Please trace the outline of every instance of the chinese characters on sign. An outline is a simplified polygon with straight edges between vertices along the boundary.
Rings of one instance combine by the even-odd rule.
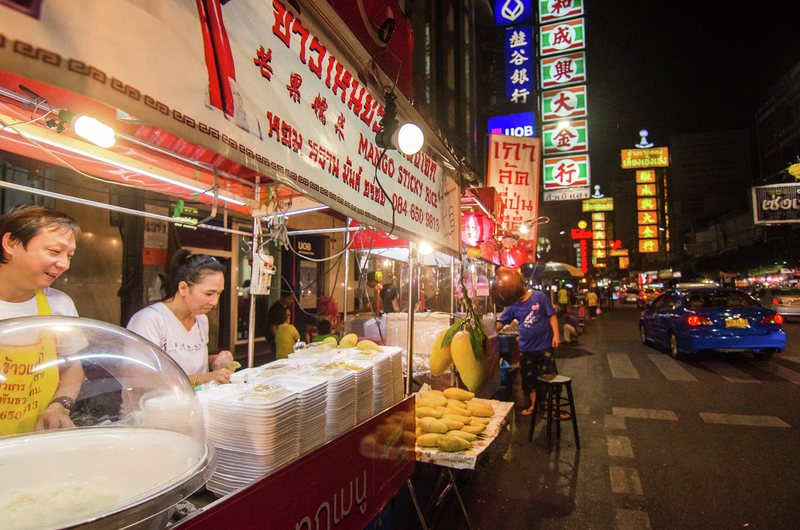
[[[546,91],[542,93],[542,117],[543,121],[552,121],[573,118],[585,118],[587,114],[586,91],[586,86],[582,86],[571,87],[558,90]]]
[[[586,67],[585,52],[581,52],[544,58],[541,61],[541,85],[543,89],[554,88],[578,83],[582,83],[586,81]]]
[[[537,0],[539,7],[539,20],[542,24],[559,20],[580,16],[584,14],[583,0]]]
[[[543,152],[545,156],[549,156],[577,152],[584,152],[588,150],[588,128],[586,120],[578,120],[547,124],[543,125]]]
[[[532,25],[521,25],[505,29],[506,98],[516,104],[525,104],[534,99],[534,84],[535,72],[533,50],[532,44],[533,40]]]
[[[568,157],[561,157],[549,158],[544,160],[544,189],[546,190],[569,187],[589,186],[589,164],[588,155],[573,155]]]
[[[490,141],[488,175],[488,185],[495,188],[503,200],[505,210],[500,222],[503,230],[516,231],[521,223],[537,217],[541,139],[536,138],[518,137],[490,134]],[[535,226],[528,239],[536,240]]]
[[[661,249],[669,251],[669,227],[668,204],[666,199],[667,187],[666,172],[659,170],[664,181],[660,182],[659,173],[654,169],[640,169],[635,172],[637,203],[637,216],[639,247],[639,253],[658,253]],[[621,156],[623,168],[647,168],[668,166],[669,160],[667,148],[623,150]]]
[[[544,25],[540,27],[540,51],[542,56],[550,55],[582,49],[585,45],[584,19],[580,18],[549,25]]]

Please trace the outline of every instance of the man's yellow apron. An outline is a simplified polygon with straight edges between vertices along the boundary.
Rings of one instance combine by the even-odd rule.
[[[57,350],[55,337],[50,333],[37,330],[32,333],[33,343],[22,345],[0,345],[0,433],[7,435],[32,432],[40,415],[49,405],[53,398],[59,382],[59,370],[57,360]],[[52,315],[47,299],[42,290],[36,290],[35,294],[38,316]]]

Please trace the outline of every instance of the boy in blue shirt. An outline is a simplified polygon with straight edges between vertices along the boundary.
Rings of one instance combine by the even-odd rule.
[[[556,349],[560,343],[560,337],[556,312],[547,296],[540,291],[527,291],[516,303],[505,308],[497,323],[498,330],[517,319],[519,326],[519,347],[523,389],[530,394],[531,402],[530,408],[523,410],[522,415],[529,415],[533,413],[539,375],[555,373],[555,362],[549,348]]]

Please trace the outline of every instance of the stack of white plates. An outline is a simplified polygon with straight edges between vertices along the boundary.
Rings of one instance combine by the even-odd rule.
[[[403,360],[403,352],[401,348],[394,348],[384,347],[383,349],[385,353],[389,354],[391,359],[392,375],[393,397],[393,404],[394,404],[402,400],[404,396]]]
[[[356,380],[356,423],[359,424],[373,416],[374,404],[374,379],[373,375],[374,367],[374,363],[359,361],[346,361],[346,367],[354,372]]]
[[[394,395],[391,358],[389,354],[369,351],[356,351],[352,357],[352,361],[361,361],[373,364],[373,414],[377,414],[389,407],[394,403]]]
[[[298,418],[299,454],[302,456],[325,444],[327,429],[326,421],[327,399],[327,380],[318,378],[307,378],[294,375],[279,375],[264,381],[265,384],[282,386],[299,393]]]
[[[326,439],[329,441],[339,436],[356,425],[356,382],[355,373],[340,367],[319,367],[315,370],[313,378],[327,379],[326,433]]]
[[[257,395],[250,389],[246,392],[227,392],[211,398],[208,404],[208,438],[217,449],[218,463],[215,473],[206,486],[217,495],[224,495],[236,490],[263,476],[274,472],[299,457],[298,409],[299,403],[299,393],[286,389],[287,394],[272,402],[250,402],[241,399]]]

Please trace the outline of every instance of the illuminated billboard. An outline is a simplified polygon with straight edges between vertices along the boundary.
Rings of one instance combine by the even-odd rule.
[[[624,169],[632,169],[654,167],[669,167],[669,157],[668,148],[662,148],[621,150],[621,167]]]
[[[527,137],[534,137],[536,132],[535,125],[535,112],[525,112],[516,114],[492,117],[488,119],[488,130],[489,134],[500,134],[508,136]]]

